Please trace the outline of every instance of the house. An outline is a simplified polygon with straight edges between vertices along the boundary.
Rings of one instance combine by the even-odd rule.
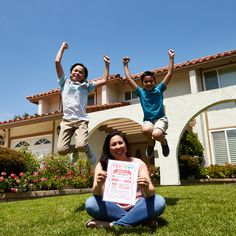
[[[164,94],[166,111],[169,121],[168,140],[171,151],[169,157],[163,157],[158,142],[155,147],[155,157],[152,161],[145,157],[146,140],[141,133],[141,127],[143,115],[139,101],[125,79],[118,75],[111,75],[107,85],[101,87],[89,95],[87,110],[90,118],[89,129],[89,141],[93,147],[98,159],[101,152],[106,133],[112,130],[119,130],[126,134],[131,146],[131,153],[147,162],[160,166],[162,185],[180,185],[177,154],[180,137],[184,130],[191,126],[192,130],[197,133],[200,140],[204,147],[205,165],[231,163],[236,163],[236,50],[232,50],[213,55],[207,56],[176,64],[173,77]],[[29,101],[38,106],[38,114],[22,118],[0,122],[0,145],[12,148],[26,146],[39,157],[47,153],[55,153],[60,121],[62,117],[61,109],[60,88],[26,97]],[[152,70],[155,74],[157,81],[161,81],[167,72],[167,67],[163,67]],[[134,80],[140,83],[140,73],[134,75]]]

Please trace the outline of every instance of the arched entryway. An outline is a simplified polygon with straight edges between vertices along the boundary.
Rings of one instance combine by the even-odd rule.
[[[106,136],[109,132],[113,131],[117,131],[121,132],[125,134],[128,140],[130,145],[130,149],[129,151],[131,156],[134,156],[143,160],[146,164],[150,164],[154,165],[155,163],[154,158],[150,159],[145,156],[145,151],[147,146],[147,142],[145,137],[144,136],[141,131],[141,124],[140,124],[133,120],[125,118],[117,118],[113,119],[110,119],[103,122],[98,125],[97,127],[90,131],[89,140],[89,142],[93,144],[93,148],[96,153],[97,157],[98,160],[100,156],[102,151],[102,147]]]
[[[160,169],[161,177],[161,185],[178,185],[180,184],[178,163],[177,156],[179,142],[181,136],[189,122],[195,117],[199,115],[203,111],[212,106],[220,103],[234,101],[236,100],[236,86],[233,86],[220,89],[211,90],[172,98],[166,100],[167,115],[169,119],[168,141],[170,148],[170,154],[168,158],[163,157],[159,152]]]

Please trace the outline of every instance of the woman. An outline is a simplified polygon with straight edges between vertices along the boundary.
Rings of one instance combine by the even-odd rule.
[[[93,196],[88,198],[85,204],[85,208],[87,212],[93,219],[86,223],[86,227],[90,228],[99,227],[104,227],[109,228],[117,225],[124,226],[132,226],[149,223],[149,222],[156,223],[156,217],[162,214],[165,208],[166,203],[163,197],[155,194],[155,189],[151,181],[146,164],[142,160],[132,157],[128,154],[129,144],[127,138],[120,132],[115,131],[108,134],[103,145],[103,152],[100,161],[95,167],[93,189]],[[122,204],[105,201],[103,201],[103,196],[104,186],[107,174],[107,167],[109,159],[121,161],[133,162],[138,164],[139,167],[137,183],[137,188],[136,201],[135,205]]]

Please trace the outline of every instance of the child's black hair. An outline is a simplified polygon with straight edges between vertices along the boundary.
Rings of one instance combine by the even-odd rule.
[[[84,71],[84,76],[86,80],[88,76],[88,69],[85,67],[87,66],[85,66],[81,63],[76,63],[72,65],[70,69],[70,73],[71,73],[74,67],[79,66],[83,67]]]
[[[144,78],[147,76],[152,76],[156,82],[155,75],[153,72],[149,71],[145,71],[141,76],[140,79],[141,77],[141,82],[143,83]]]

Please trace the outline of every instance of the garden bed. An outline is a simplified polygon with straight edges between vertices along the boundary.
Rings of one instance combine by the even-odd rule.
[[[185,180],[181,180],[181,185],[188,185],[209,184],[225,184],[236,183],[236,178],[229,178],[225,179],[193,179]]]
[[[80,194],[85,193],[89,193],[91,192],[91,188],[86,188],[88,189],[70,189],[52,190],[46,190],[27,192],[9,193],[0,193],[0,202],[5,202],[21,200],[33,199],[37,198],[48,197],[56,196],[69,195]]]
[[[45,197],[59,196],[66,195],[71,195],[87,193],[91,193],[92,189],[91,188],[79,189],[70,189],[64,188],[66,189],[56,190],[43,190],[39,191],[11,193],[0,193],[0,202],[7,202],[21,200],[33,199]],[[181,184],[182,186],[189,185],[210,184],[227,184],[236,183],[236,178],[232,178],[230,179],[197,179],[185,180],[181,180]],[[155,187],[160,186],[160,184],[159,183],[155,183]]]

